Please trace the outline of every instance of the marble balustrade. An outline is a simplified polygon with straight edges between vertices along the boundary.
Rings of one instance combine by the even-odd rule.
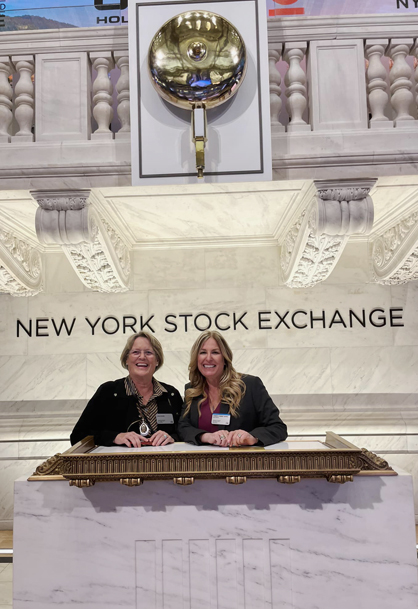
[[[418,51],[414,17],[406,23],[402,18],[375,15],[340,18],[334,17],[309,19],[275,18],[268,21],[269,41],[271,117],[273,134],[285,131],[289,134],[311,131],[366,129],[413,128],[417,127],[415,94],[417,74],[412,67]],[[57,141],[98,139],[129,138],[129,67],[127,27],[106,28],[112,35],[104,37],[101,28],[80,28],[64,31],[35,31],[15,37],[5,34],[0,34],[0,72],[2,81],[0,87],[0,145],[22,141]],[[13,100],[7,87],[7,81],[16,89]]]
[[[339,178],[349,172],[351,178],[416,173],[418,160],[416,87],[418,75],[414,65],[417,55],[416,33],[418,25],[418,16],[411,13],[406,19],[400,15],[383,15],[316,18],[274,18],[268,20],[271,125],[274,179]],[[129,66],[127,26],[12,32],[0,33],[0,188],[62,188],[63,178],[69,188],[131,185],[131,170]]]

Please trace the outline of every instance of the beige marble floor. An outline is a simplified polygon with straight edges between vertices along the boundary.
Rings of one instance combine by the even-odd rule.
[[[0,549],[6,549],[13,548],[13,531],[8,531],[10,530],[4,531],[0,530]]]
[[[12,583],[13,567],[12,563],[0,563],[0,609],[10,609],[12,606]]]
[[[8,563],[0,562],[0,609],[10,609],[12,606],[12,585],[13,567],[12,563]],[[8,549],[13,548],[13,531],[0,531],[0,549]]]

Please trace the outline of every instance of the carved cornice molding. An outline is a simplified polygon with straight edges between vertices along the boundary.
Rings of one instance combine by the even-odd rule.
[[[30,296],[35,295],[42,290],[42,262],[40,253],[23,239],[9,230],[0,229],[0,292],[9,294],[15,296]]]
[[[376,180],[315,181],[317,194],[288,231],[281,247],[281,267],[285,284],[292,288],[312,287],[329,276],[339,259],[350,236],[356,234],[369,234],[373,224],[373,203],[369,193]]]
[[[90,193],[88,189],[78,191],[32,191],[31,195],[39,204],[36,214],[35,222],[37,235],[40,242],[47,245],[59,244],[64,252],[81,281],[89,288],[95,291],[106,292],[120,292],[127,291],[130,277],[130,253],[124,242],[117,232],[107,221],[100,217],[88,200]]]
[[[90,189],[83,189],[78,191],[44,191],[40,190],[31,192],[31,194],[41,208],[45,210],[67,211],[68,210],[78,210],[82,209],[88,205],[87,200],[90,194]]]
[[[392,285],[401,284],[418,279],[418,210],[387,230],[381,235],[372,241],[372,261],[374,278],[377,283]]]

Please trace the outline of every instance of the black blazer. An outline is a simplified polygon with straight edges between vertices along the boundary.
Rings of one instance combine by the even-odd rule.
[[[258,439],[258,445],[269,445],[285,440],[287,436],[287,428],[280,418],[278,409],[269,395],[260,378],[249,375],[243,375],[242,379],[246,386],[246,392],[240,404],[237,418],[231,416],[229,425],[219,425],[219,429],[231,431],[241,429],[248,432]],[[199,418],[197,405],[202,396],[193,399],[189,412],[184,416],[185,409],[184,405],[178,426],[178,431],[181,439],[192,444],[202,444],[199,436],[207,431],[198,428]],[[221,403],[220,412],[224,414],[229,413],[228,404]]]
[[[120,433],[127,432],[130,425],[140,418],[137,407],[137,400],[135,396],[127,396],[125,389],[124,378],[108,382],[100,386],[85,408],[74,428],[70,438],[72,446],[88,435],[94,435],[95,445],[113,446],[115,437]],[[158,428],[169,434],[174,440],[178,440],[177,425],[183,401],[177,389],[159,381],[167,391],[156,398],[159,413],[169,413],[173,414],[174,424],[159,424]],[[137,426],[130,429],[138,432]]]

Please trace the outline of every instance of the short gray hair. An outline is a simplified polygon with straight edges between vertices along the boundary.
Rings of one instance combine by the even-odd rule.
[[[127,369],[127,359],[129,354],[136,339],[141,337],[147,339],[150,343],[154,351],[157,358],[157,363],[156,370],[162,367],[164,362],[164,356],[162,346],[158,339],[149,333],[144,331],[139,332],[134,334],[129,337],[123,350],[120,357],[121,364],[123,368]]]

